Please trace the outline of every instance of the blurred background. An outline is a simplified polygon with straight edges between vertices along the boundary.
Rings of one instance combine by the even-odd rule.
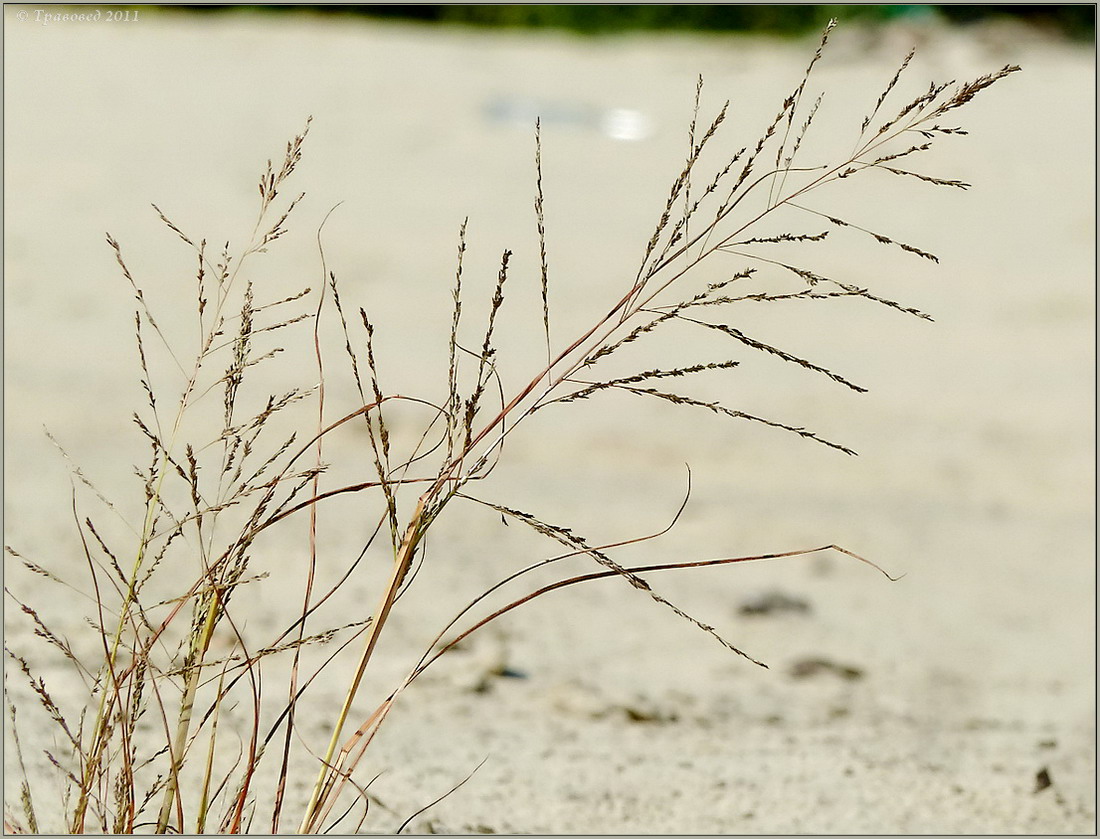
[[[821,194],[821,207],[940,256],[938,265],[860,238],[841,239],[816,268],[933,314],[934,324],[858,303],[738,313],[745,332],[831,368],[871,390],[859,395],[789,364],[680,331],[658,346],[658,357],[623,356],[626,374],[666,361],[743,359],[743,366],[696,383],[696,395],[816,431],[860,451],[857,459],[770,429],[613,394],[535,414],[481,493],[603,543],[633,538],[666,526],[683,497],[690,463],[693,499],[671,534],[623,553],[633,564],[787,550],[836,542],[907,577],[895,584],[837,555],[654,577],[661,591],[772,667],[749,665],[624,585],[582,586],[510,615],[488,650],[527,678],[495,679],[481,692],[441,679],[411,691],[378,756],[379,796],[405,815],[444,792],[491,752],[477,778],[431,813],[454,832],[885,833],[1050,833],[1095,831],[1095,5],[127,7],[139,15],[107,24],[36,18],[93,8],[4,4],[5,541],[82,589],[88,581],[73,520],[71,469],[42,431],[45,425],[125,519],[140,522],[145,497],[132,469],[149,458],[130,413],[145,404],[135,357],[133,296],[103,235],[115,236],[162,327],[187,355],[194,339],[194,255],[148,206],[153,202],[193,239],[244,246],[255,223],[256,178],[313,115],[300,166],[284,197],[305,191],[286,236],[249,264],[261,302],[319,285],[318,232],[349,309],[370,311],[383,389],[438,399],[444,394],[457,231],[467,217],[466,312],[476,333],[505,247],[516,251],[499,328],[500,372],[510,387],[543,357],[534,210],[534,119],[541,118],[553,333],[560,347],[623,293],[685,158],[697,78],[705,76],[700,120],[731,103],[710,167],[754,142],[801,77],[827,19],[841,19],[812,83],[825,97],[807,142],[806,157],[849,152],[862,120],[911,47],[918,51],[894,95],[906,103],[934,81],[970,80],[1012,63],[1024,67],[954,114],[970,135],[943,138],[926,171],[974,184],[966,193],[899,178]],[[476,591],[555,549],[482,509],[457,507],[444,518],[381,665],[399,673],[405,652]],[[249,601],[251,632],[271,631],[300,592],[305,530],[292,527],[259,550],[256,570],[274,572]],[[259,396],[317,382],[308,330],[274,332],[289,349],[250,378]],[[6,586],[49,610],[76,642],[95,642],[82,620],[85,602],[10,563]],[[364,511],[354,497],[321,515],[325,571],[340,572],[362,543]],[[329,409],[353,399],[339,342],[331,348]],[[371,472],[361,436],[331,450],[352,453],[333,468]],[[169,404],[179,391],[178,369],[162,357],[157,380]],[[8,640],[23,652],[36,643],[9,608]],[[424,416],[394,414],[393,434],[415,440]],[[356,577],[349,608],[374,599]],[[117,525],[90,496],[80,510]],[[797,603],[797,608],[751,611],[759,603]]]
[[[165,7],[205,12],[250,10],[281,14],[301,13],[355,15],[383,19],[496,27],[556,28],[587,34],[656,30],[761,33],[795,35],[821,29],[831,17],[843,22],[881,24],[899,20],[934,20],[961,24],[1000,19],[1015,20],[1085,41],[1094,38],[1095,4],[858,4],[844,5],[788,4],[758,5],[745,4],[619,5],[586,4],[530,5],[495,4],[491,5],[333,5],[329,4],[262,6],[212,4]]]

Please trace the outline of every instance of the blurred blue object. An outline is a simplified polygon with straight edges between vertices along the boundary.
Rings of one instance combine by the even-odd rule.
[[[528,129],[533,127],[537,118],[544,125],[572,126],[577,128],[595,131],[612,140],[629,142],[645,140],[653,134],[652,120],[643,112],[628,108],[601,108],[581,103],[543,100],[521,95],[501,95],[486,101],[483,107],[483,115],[489,122]]]

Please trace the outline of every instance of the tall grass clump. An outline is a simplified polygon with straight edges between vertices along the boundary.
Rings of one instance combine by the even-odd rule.
[[[612,555],[624,543],[603,546],[525,510],[479,495],[479,486],[505,455],[505,443],[539,412],[617,392],[766,427],[851,456],[850,447],[793,423],[687,394],[679,383],[700,375],[730,373],[752,352],[794,365],[856,392],[865,388],[826,366],[754,337],[739,313],[757,307],[853,298],[921,319],[929,316],[851,281],[818,273],[808,260],[839,233],[935,262],[933,253],[814,204],[814,193],[828,184],[896,176],[896,187],[966,189],[968,184],[920,169],[921,156],[942,139],[967,133],[953,122],[956,110],[1018,68],[1011,65],[966,83],[934,83],[909,100],[898,92],[909,54],[851,133],[851,147],[828,160],[808,159],[802,143],[814,127],[822,100],[810,85],[832,28],[830,23],[802,76],[755,139],[740,148],[724,146],[729,102],[704,119],[699,79],[685,155],[631,276],[616,278],[611,306],[593,311],[586,327],[564,338],[553,328],[540,125],[534,125],[534,226],[537,233],[537,277],[513,280],[512,251],[500,255],[490,298],[475,316],[467,304],[467,224],[458,229],[445,360],[441,359],[441,395],[412,396],[383,388],[371,314],[344,302],[317,235],[321,280],[316,288],[269,296],[252,264],[282,237],[299,198],[284,194],[298,166],[310,124],[287,144],[281,163],[269,162],[258,182],[259,202],[251,240],[239,251],[191,236],[154,206],[163,223],[191,254],[194,329],[188,341],[162,327],[119,241],[105,240],[134,299],[134,337],[143,401],[131,421],[148,446],[134,501],[108,501],[97,519],[73,509],[86,579],[75,587],[89,595],[93,648],[77,647],[32,605],[8,591],[40,642],[78,677],[84,693],[60,698],[43,679],[47,652],[6,646],[10,674],[21,675],[57,731],[49,744],[21,742],[9,694],[9,732],[21,765],[28,748],[46,752],[61,781],[61,798],[46,802],[26,771],[18,801],[7,801],[5,820],[11,830],[38,831],[47,813],[64,813],[53,827],[71,832],[320,832],[331,828],[349,808],[367,812],[366,780],[354,773],[401,692],[447,651],[494,619],[552,590],[615,576],[747,660],[761,664],[725,636],[670,601],[650,579],[655,572],[802,555],[810,550],[627,567]],[[476,505],[556,542],[557,553],[509,573],[442,625],[429,648],[410,651],[404,676],[381,688],[382,701],[367,714],[355,710],[381,638],[403,593],[413,584],[434,523],[463,503]],[[282,631],[259,644],[244,624],[241,597],[264,584],[265,562],[286,527],[309,535],[300,600],[283,604]],[[372,497],[375,505],[358,555],[333,583],[320,583],[317,510],[334,498]],[[506,297],[516,282],[536,282],[539,362],[509,390],[497,339]],[[730,355],[612,375],[609,364],[674,326],[718,333],[730,342]],[[317,374],[313,383],[267,394],[255,386],[257,368],[279,364],[281,337],[299,345]],[[352,577],[368,575],[365,557],[385,544],[386,569],[369,606],[329,608]],[[321,672],[346,684],[341,704],[320,705],[312,689]],[[333,329],[351,389],[336,393],[328,356]],[[417,435],[393,434],[395,412],[412,408],[427,418]],[[528,582],[575,556],[592,560],[589,571],[557,573],[547,584]],[[53,569],[15,547],[6,548],[27,570],[61,585]],[[368,471],[349,480],[331,478],[336,462],[364,462]],[[323,742],[298,723],[303,715],[328,722]],[[92,481],[74,467],[74,486],[95,490]],[[449,561],[442,545],[429,561]],[[357,425],[360,437],[337,434]]]

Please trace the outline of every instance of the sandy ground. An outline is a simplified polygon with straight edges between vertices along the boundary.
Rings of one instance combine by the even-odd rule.
[[[934,173],[974,183],[966,193],[899,182],[892,193],[835,198],[852,219],[939,254],[939,267],[859,239],[830,266],[846,278],[934,314],[931,324],[871,306],[815,306],[739,322],[745,330],[821,361],[871,389],[864,396],[748,352],[742,369],[708,378],[709,397],[808,427],[859,450],[855,459],[772,430],[614,396],[544,412],[517,434],[482,495],[569,526],[599,544],[660,530],[680,503],[691,464],[692,502],[672,533],[618,554],[633,564],[842,545],[907,576],[895,584],[838,554],[653,577],[660,590],[771,667],[750,665],[617,580],[557,593],[510,616],[407,693],[363,765],[378,801],[366,829],[386,832],[483,765],[462,788],[413,822],[413,831],[566,833],[1095,833],[1094,64],[1092,51],[1005,26],[966,31],[915,27],[838,33],[816,80],[828,92],[818,119],[826,138],[854,128],[911,44],[910,96],[933,79],[971,78],[1012,62],[1025,67],[959,113],[971,136],[945,142]],[[314,234],[329,207],[344,202],[325,227],[326,255],[350,300],[372,310],[385,387],[439,394],[457,227],[469,215],[469,277],[491,278],[502,248],[515,249],[517,285],[537,285],[531,117],[541,110],[555,332],[564,339],[622,292],[683,158],[696,74],[705,74],[707,113],[731,99],[729,149],[751,142],[804,69],[813,43],[732,37],[575,38],[567,35],[425,29],[348,20],[147,14],[136,22],[40,24],[31,7],[5,6],[5,541],[82,585],[66,467],[42,432],[43,423],[132,520],[141,515],[130,466],[148,458],[127,417],[142,402],[133,355],[131,295],[102,236],[114,234],[168,329],[190,322],[192,258],[147,206],[155,201],[191,236],[244,241],[253,221],[256,175],[311,114],[315,118],[296,186],[308,193],[286,240],[261,264],[266,300],[319,276]],[[379,673],[399,673],[414,645],[482,587],[554,549],[485,511],[460,507],[441,520],[424,569],[382,652]],[[257,587],[250,627],[261,633],[281,624],[302,583],[299,532],[263,547],[261,566],[281,571]],[[501,338],[514,377],[539,358],[538,297],[516,290]],[[83,642],[80,600],[7,562],[6,584],[60,620],[60,631]],[[341,567],[363,534],[355,508],[335,506],[322,517],[322,557]],[[303,732],[318,749],[340,692],[338,679],[320,686]],[[296,333],[301,360],[256,376],[275,391],[313,376],[305,332]],[[731,358],[729,343],[682,338],[689,360]],[[8,603],[7,643],[36,660],[34,642]],[[806,607],[748,616],[741,609],[772,592]],[[23,715],[31,773],[43,772],[38,747],[53,740]],[[314,771],[305,761],[293,772],[298,797]],[[374,601],[365,582],[353,582],[353,604]],[[524,678],[495,677],[501,664]]]

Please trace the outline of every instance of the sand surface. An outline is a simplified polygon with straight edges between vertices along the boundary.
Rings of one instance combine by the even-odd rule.
[[[657,833],[1095,833],[1094,61],[1092,51],[1009,26],[957,31],[933,26],[839,32],[814,78],[827,91],[818,120],[822,137],[846,143],[910,46],[919,46],[904,89],[911,98],[932,80],[972,78],[1012,62],[1024,68],[957,114],[972,136],[946,139],[929,171],[973,183],[968,193],[909,182],[815,198],[819,206],[939,255],[939,266],[856,237],[817,267],[933,314],[934,324],[854,301],[738,313],[744,331],[810,357],[870,389],[865,395],[706,334],[680,333],[664,349],[677,362],[742,358],[743,366],[699,381],[699,396],[808,428],[860,451],[855,458],[768,428],[617,395],[540,412],[513,437],[481,496],[571,527],[597,545],[660,531],[680,506],[691,464],[692,501],[671,533],[615,554],[630,565],[842,545],[905,577],[896,584],[838,554],[653,576],[659,591],[771,667],[755,667],[616,579],[555,593],[506,617],[407,691],[360,769],[377,800],[365,829],[386,832],[481,767],[461,789],[411,823],[414,832]],[[468,216],[469,317],[482,319],[501,250],[515,250],[513,288],[501,316],[501,372],[512,389],[542,353],[534,215],[533,114],[540,111],[554,334],[562,344],[623,293],[684,158],[696,75],[705,75],[704,113],[731,99],[726,153],[754,140],[804,70],[814,40],[668,36],[606,38],[389,26],[348,19],[150,14],[135,22],[40,25],[31,7],[5,6],[5,542],[88,590],[73,520],[67,466],[42,431],[46,426],[130,522],[141,520],[143,497],[130,466],[149,457],[128,416],[143,403],[134,356],[132,295],[103,236],[115,236],[168,333],[192,341],[194,256],[148,208],[154,201],[191,237],[246,242],[255,216],[255,178],[312,114],[303,162],[287,192],[306,191],[286,238],[252,265],[259,296],[269,301],[319,281],[315,233],[330,206],[343,202],[325,227],[325,255],[351,305],[371,311],[384,388],[441,399],[457,230]],[[385,690],[434,631],[478,591],[555,547],[474,505],[449,508],[434,530],[426,564],[391,627],[369,695]],[[305,520],[257,547],[256,569],[274,572],[239,607],[256,640],[285,625],[304,584]],[[28,574],[8,557],[6,583],[84,651],[96,649],[81,597]],[[353,498],[322,511],[320,554],[330,577],[351,559],[377,509]],[[284,335],[285,358],[256,370],[255,387],[277,392],[316,380],[307,329]],[[19,718],[42,812],[56,814],[56,791],[40,753],[55,737],[29,707]],[[317,686],[299,730],[317,751],[341,694],[343,670]],[[59,696],[73,696],[7,600],[7,644],[41,664]],[[334,621],[366,617],[378,574],[364,573]],[[751,616],[741,610],[771,593],[806,606]],[[316,769],[306,756],[291,771],[295,810]],[[394,416],[395,439],[413,439],[423,414]],[[348,473],[371,474],[362,435],[340,442],[359,452]],[[351,398],[344,372],[332,373],[332,412]],[[18,673],[8,673],[13,696],[31,707]],[[8,807],[19,777],[6,753]],[[621,373],[666,360],[638,354]],[[85,512],[110,520],[85,493]],[[165,371],[165,401],[180,382]]]

